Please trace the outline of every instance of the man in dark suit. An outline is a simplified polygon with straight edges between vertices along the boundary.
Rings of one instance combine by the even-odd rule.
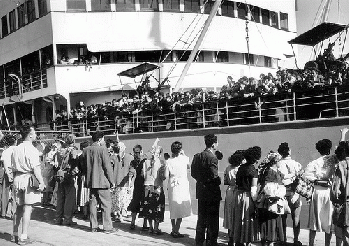
[[[101,204],[103,223],[103,228],[105,233],[112,233],[116,231],[112,226],[111,213],[111,204],[112,206],[110,188],[114,187],[113,172],[108,151],[105,145],[104,136],[102,132],[97,131],[92,136],[93,144],[87,147],[83,150],[84,172],[86,176],[86,187],[90,189],[90,224],[92,232],[100,231],[99,228],[97,218],[97,204]]]
[[[205,233],[206,235],[206,246],[216,246],[217,242],[219,227],[219,207],[221,199],[221,194],[220,187],[221,181],[218,175],[218,160],[215,154],[218,146],[217,136],[212,134],[204,136],[206,148],[203,152],[199,153],[194,156],[191,168],[191,176],[197,181],[196,188],[196,197],[198,200],[198,216],[195,241],[197,246],[202,246],[205,240]]]

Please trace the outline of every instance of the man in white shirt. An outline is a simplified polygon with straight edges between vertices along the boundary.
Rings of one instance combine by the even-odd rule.
[[[278,149],[278,153],[283,157],[278,163],[278,170],[282,175],[283,179],[283,183],[286,187],[286,198],[291,211],[291,216],[293,221],[294,243],[296,246],[302,244],[299,240],[300,228],[300,215],[302,203],[299,194],[295,193],[291,188],[291,184],[295,181],[297,174],[301,171],[302,167],[301,164],[291,159],[291,150],[288,145],[289,144],[285,142],[281,143]],[[286,224],[287,214],[282,215],[284,231],[285,239],[286,242]]]
[[[27,236],[32,210],[33,204],[41,201],[41,193],[29,186],[29,180],[32,174],[36,177],[39,183],[39,191],[44,191],[45,186],[41,172],[39,157],[40,153],[33,145],[32,143],[36,138],[36,133],[34,128],[29,125],[24,125],[20,132],[24,141],[13,149],[12,160],[12,168],[14,175],[15,198],[17,207],[14,216],[14,223],[13,234],[15,242],[21,245],[31,243]],[[19,238],[18,229],[22,219],[22,233]]]

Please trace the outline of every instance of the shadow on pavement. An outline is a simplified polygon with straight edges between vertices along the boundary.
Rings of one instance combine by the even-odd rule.
[[[0,239],[3,239],[10,242],[11,240],[11,234],[4,232],[0,232]]]

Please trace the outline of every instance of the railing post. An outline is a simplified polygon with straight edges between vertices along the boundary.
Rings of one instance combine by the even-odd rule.
[[[204,129],[206,124],[205,115],[205,107],[203,102],[202,106],[203,106],[202,112],[203,111],[202,115],[203,119],[202,121],[203,123],[203,127]]]
[[[226,110],[226,114],[227,126],[229,126],[229,111],[228,106],[228,102],[226,99],[226,105],[225,106]]]
[[[176,117],[177,119],[176,114],[174,111],[174,129],[177,130],[177,120]]]
[[[154,132],[154,117],[152,112],[151,121],[151,132]]]
[[[293,109],[294,113],[293,111],[294,116],[294,120],[296,120],[296,95],[294,91],[293,94]]]
[[[262,116],[261,105],[262,107],[261,103],[261,99],[262,98],[258,97],[258,103],[257,108],[258,106],[259,119],[259,123],[262,123]]]
[[[335,99],[336,113],[336,117],[339,117],[339,113],[338,102],[338,94],[337,87],[335,87]]]

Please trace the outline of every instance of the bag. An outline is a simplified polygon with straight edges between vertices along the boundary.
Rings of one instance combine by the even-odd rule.
[[[294,191],[308,200],[310,200],[312,196],[314,189],[314,184],[303,176],[302,175],[298,175],[292,185],[292,187]]]
[[[199,171],[200,170],[200,166],[202,162],[201,161],[201,153],[198,153],[194,155],[191,166],[191,176],[196,180],[197,180]]]
[[[30,178],[29,179],[29,187],[36,190],[40,188],[39,187],[40,184],[38,180],[34,174],[31,174]]]

